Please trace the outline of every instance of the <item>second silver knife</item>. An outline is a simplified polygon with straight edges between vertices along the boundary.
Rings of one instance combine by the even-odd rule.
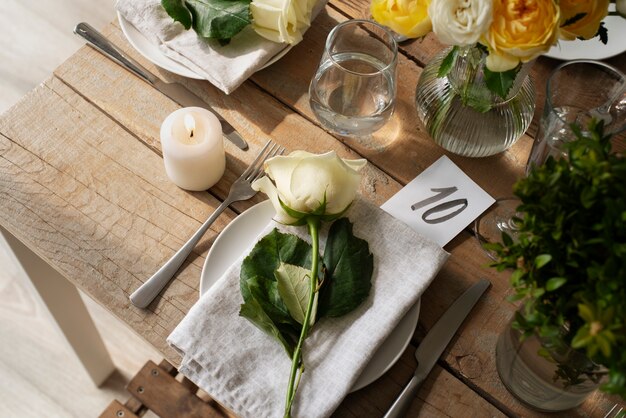
[[[137,62],[128,56],[113,44],[95,29],[87,23],[81,22],[74,29],[74,33],[80,36],[95,48],[111,59],[130,71],[180,105],[187,107],[201,107],[209,110],[217,116],[221,123],[224,136],[242,150],[246,150],[248,146],[246,142],[236,130],[225,120],[210,107],[206,102],[182,85],[174,82],[170,83],[164,81],[158,78]]]

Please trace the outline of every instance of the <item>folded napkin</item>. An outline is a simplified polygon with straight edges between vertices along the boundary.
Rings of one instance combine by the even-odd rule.
[[[322,318],[316,323],[304,345],[303,354],[305,369],[293,406],[293,416],[306,418],[327,417],[334,411],[349,391],[377,349],[428,286],[449,255],[435,243],[417,233],[376,206],[359,199],[353,205],[347,215],[354,224],[354,235],[368,241],[374,260],[373,285],[368,298],[355,310],[341,318]],[[281,345],[259,330],[247,320],[237,315],[242,301],[239,288],[239,277],[241,262],[251,249],[246,249],[240,259],[198,301],[169,337],[168,341],[183,357],[180,371],[217,400],[243,418],[282,417],[291,362]],[[307,239],[305,227],[287,227],[271,222],[260,237],[265,235],[275,227]],[[325,242],[327,229],[320,233],[320,246]]]
[[[228,45],[222,46],[217,41],[199,38],[193,29],[185,30],[183,26],[171,18],[162,7],[160,0],[117,0],[115,7],[119,13],[149,40],[159,47],[163,54],[188,68],[209,81],[227,94],[233,91],[251,75],[289,45],[272,42],[256,34],[250,25],[234,37]],[[327,1],[318,1],[312,13],[312,20],[321,10]]]

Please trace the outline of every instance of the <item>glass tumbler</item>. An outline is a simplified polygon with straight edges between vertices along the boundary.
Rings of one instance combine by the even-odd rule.
[[[329,130],[343,136],[368,136],[383,126],[393,113],[396,96],[396,79],[397,45],[392,33],[387,29],[374,22],[363,20],[349,20],[334,27],[327,38],[321,61],[309,88],[310,104],[314,113],[324,127]]]
[[[576,138],[571,128],[571,124],[576,123],[585,132],[591,119],[604,120],[606,134],[614,134],[614,138],[619,138],[618,134],[626,129],[626,77],[616,68],[601,62],[586,60],[575,60],[563,64],[556,68],[547,81],[545,105],[538,132],[536,136],[526,168],[526,174],[535,166],[542,165],[550,155],[557,159],[567,156],[563,144]]]

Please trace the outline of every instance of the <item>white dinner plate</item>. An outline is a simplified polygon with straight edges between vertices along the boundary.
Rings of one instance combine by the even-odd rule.
[[[118,20],[121,28],[125,36],[129,42],[142,56],[156,65],[170,72],[186,77],[196,79],[204,79],[204,77],[196,73],[175,60],[171,59],[162,53],[157,45],[151,42],[117,11]],[[290,51],[293,45],[284,48],[259,70],[263,69],[273,64]]]
[[[223,230],[210,249],[201,272],[200,295],[204,294],[223,274],[229,267],[239,259],[242,253],[252,246],[255,240],[268,224],[275,213],[274,209],[269,201],[264,201],[252,207],[240,215]],[[398,324],[387,339],[377,351],[353,386],[352,391],[358,390],[371,383],[381,376],[397,361],[408,345],[417,325],[420,309],[420,300],[410,309],[406,315]]]
[[[587,40],[561,41],[544,55],[553,58],[563,60],[586,59],[600,60],[612,57],[626,51],[626,19],[619,16],[607,16],[604,20],[608,33],[608,41],[606,45],[601,42],[597,37]],[[608,10],[615,11],[615,4],[611,4]]]

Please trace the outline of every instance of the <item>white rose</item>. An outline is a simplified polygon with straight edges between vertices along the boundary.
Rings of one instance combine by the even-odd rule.
[[[308,0],[253,0],[250,5],[250,9],[253,21],[252,26],[256,33],[265,38],[274,42],[294,44],[302,41],[302,35],[310,25],[311,13],[312,8],[315,2]]]
[[[270,199],[277,213],[275,221],[285,224],[295,224],[309,214],[324,216],[326,219],[341,215],[350,205],[355,198],[360,181],[360,175],[358,171],[367,164],[365,159],[349,160],[339,158],[334,151],[319,155],[301,151],[295,151],[287,156],[278,156],[267,160],[263,166],[267,175],[255,181],[252,186],[255,190],[264,192]],[[288,209],[283,208],[281,201]]]
[[[450,45],[464,46],[471,45],[477,42],[483,33],[487,31],[492,21],[492,0],[432,0],[429,7],[429,15],[432,22],[433,31],[441,42]]]

